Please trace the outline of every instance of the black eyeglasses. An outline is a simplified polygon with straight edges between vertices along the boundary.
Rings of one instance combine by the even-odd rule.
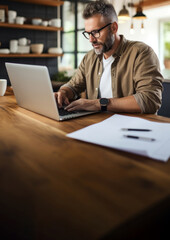
[[[97,30],[94,30],[90,32],[85,31],[83,32],[82,33],[86,39],[89,39],[91,34],[94,38],[99,38],[100,36],[100,31],[107,27],[108,26],[112,24],[113,23],[108,23],[108,24],[101,28]]]

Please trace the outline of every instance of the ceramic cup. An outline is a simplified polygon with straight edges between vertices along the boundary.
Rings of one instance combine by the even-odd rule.
[[[46,20],[42,21],[41,25],[44,26],[48,26],[49,22],[48,24],[48,21],[44,21]]]
[[[31,40],[30,40],[26,38],[21,38],[19,39],[18,40],[18,45],[21,46],[26,46],[31,44]]]
[[[25,17],[19,16],[17,16],[15,22],[16,20],[16,24],[20,24],[20,25],[24,24],[25,19],[26,21]]]
[[[61,27],[61,19],[59,18],[53,18],[55,19],[51,19],[49,22],[49,25],[55,27]]]
[[[7,85],[7,80],[5,79],[0,79],[0,96],[4,96],[4,95],[6,91]]]
[[[18,49],[18,40],[10,40],[10,52],[12,53],[16,53]]]
[[[8,13],[8,23],[15,23],[16,15],[17,17],[17,12],[12,10],[9,10]]]

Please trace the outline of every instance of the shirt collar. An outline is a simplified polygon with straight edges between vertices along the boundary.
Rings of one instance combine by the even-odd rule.
[[[124,51],[125,49],[127,40],[126,39],[123,35],[120,35],[120,42],[116,50],[116,52],[112,55],[115,57],[120,57]]]

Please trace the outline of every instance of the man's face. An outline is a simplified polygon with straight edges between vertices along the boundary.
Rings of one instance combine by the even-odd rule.
[[[89,40],[91,42],[96,54],[100,55],[100,54],[108,52],[113,46],[115,39],[115,38],[111,30],[111,26],[110,25],[100,31],[100,37],[98,38],[93,37],[90,33]],[[101,28],[108,24],[101,15],[97,15],[85,20],[85,31],[89,32],[100,29]]]

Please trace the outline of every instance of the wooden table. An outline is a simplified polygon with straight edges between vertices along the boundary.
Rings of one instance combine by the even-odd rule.
[[[94,239],[150,239],[163,239],[165,232],[169,234],[170,201],[170,160],[166,163],[152,160],[148,158],[74,140],[66,137],[68,133],[105,119],[112,115],[108,113],[101,113],[63,122],[58,122],[28,111],[17,106],[15,98],[9,90],[4,97],[0,97],[0,222],[0,233],[1,239],[29,239],[33,240],[70,239],[83,239],[87,240]],[[155,121],[170,122],[170,119],[153,115],[136,115],[140,117]]]

